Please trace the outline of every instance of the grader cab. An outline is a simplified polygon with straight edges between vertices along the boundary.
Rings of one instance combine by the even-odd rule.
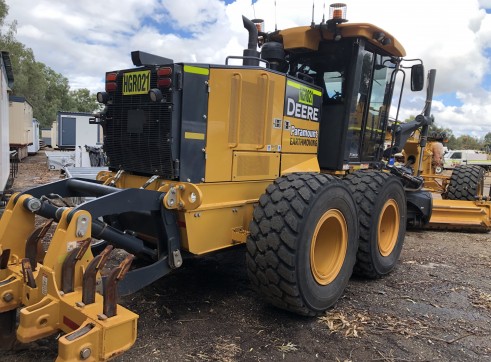
[[[228,57],[225,65],[177,63],[172,60],[142,52],[131,53],[136,68],[106,72],[106,89],[96,97],[106,108],[92,120],[104,127],[104,148],[109,161],[109,171],[99,173],[97,180],[68,179],[45,185],[12,196],[0,222],[0,299],[1,339],[5,342],[15,336],[24,343],[62,331],[58,360],[107,360],[127,350],[135,342],[137,315],[117,304],[117,296],[133,293],[182,266],[186,259],[246,243],[247,266],[252,285],[269,303],[302,315],[317,315],[333,305],[342,294],[353,272],[372,279],[390,273],[396,264],[403,245],[406,223],[427,224],[431,216],[432,201],[430,193],[422,190],[423,178],[384,163],[384,142],[397,78],[405,81],[404,48],[391,34],[371,24],[347,24],[345,6],[334,4],[327,23],[264,33],[259,23],[242,19],[249,32],[249,46],[241,57]],[[424,78],[421,61],[411,62],[411,88],[421,90]],[[433,76],[431,72],[428,104],[418,119],[422,128],[431,124],[430,110]],[[118,266],[107,267],[113,247],[124,250],[127,256]],[[69,197],[86,197],[88,201],[72,207],[65,202]],[[45,238],[48,229],[55,228],[51,240]],[[243,64],[231,65],[238,58]]]

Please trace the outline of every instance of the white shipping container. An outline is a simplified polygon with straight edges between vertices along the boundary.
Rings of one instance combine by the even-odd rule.
[[[8,93],[13,83],[13,74],[10,62],[10,58],[8,52],[0,52],[0,194],[4,192],[10,173],[9,130],[9,106]]]
[[[30,154],[34,154],[38,152],[40,148],[40,134],[39,123],[37,119],[33,119],[32,122],[32,136],[33,134],[32,141],[33,139],[32,144],[28,146],[28,153]]]
[[[27,146],[33,143],[33,129],[32,131],[33,123],[32,124],[33,116],[33,110],[31,105],[24,97],[10,96],[9,99],[9,141],[11,145],[22,146]]]
[[[58,122],[56,121],[57,122],[53,122],[51,130],[51,147],[55,149],[58,148]]]

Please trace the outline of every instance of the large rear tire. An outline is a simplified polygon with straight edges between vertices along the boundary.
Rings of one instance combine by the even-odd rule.
[[[349,174],[345,179],[358,205],[360,225],[360,237],[356,263],[354,271],[357,275],[373,279],[381,277],[392,271],[397,263],[402,249],[405,236],[407,207],[405,193],[401,182],[397,177],[380,171],[364,170]]]
[[[472,201],[476,199],[476,197],[483,196],[485,173],[485,169],[476,165],[462,165],[455,168],[452,172],[446,192],[442,196],[443,198],[451,200],[465,200]]]
[[[342,294],[352,273],[358,246],[358,221],[355,203],[346,186],[338,179],[329,175],[303,173],[287,175],[276,179],[261,197],[258,204],[255,208],[250,226],[250,235],[247,241],[247,264],[248,274],[254,288],[275,306],[303,315],[313,316],[321,313],[333,305]]]

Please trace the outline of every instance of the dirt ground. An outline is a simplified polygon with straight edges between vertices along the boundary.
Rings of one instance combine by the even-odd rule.
[[[304,318],[268,306],[252,290],[245,271],[245,250],[240,248],[202,258],[186,261],[182,268],[132,296],[122,298],[120,303],[140,315],[138,326],[138,338],[133,348],[115,361],[309,361],[491,361],[491,234],[426,231],[408,231],[398,267],[388,276],[379,280],[367,280],[352,278],[343,296],[333,308],[320,318]],[[56,336],[18,347],[14,350],[2,354],[1,361],[50,361],[56,358]],[[42,152],[21,162],[19,175],[14,184],[17,190],[58,178],[57,172],[48,172]],[[491,180],[488,175],[487,188]]]

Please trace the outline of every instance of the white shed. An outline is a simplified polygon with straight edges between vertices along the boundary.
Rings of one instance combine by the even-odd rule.
[[[38,120],[34,118],[32,120],[32,144],[28,146],[28,153],[31,154],[35,154],[39,151],[40,147],[40,125]]]
[[[63,149],[74,149],[77,147],[100,145],[102,140],[102,128],[100,125],[90,124],[88,120],[94,116],[90,113],[68,112],[58,112],[57,123],[57,142],[55,142],[58,148]],[[55,129],[54,124],[52,129]]]
[[[13,84],[14,77],[9,55],[7,52],[0,52],[0,196],[5,191],[6,185],[10,178],[9,141],[9,105],[8,94]]]
[[[33,143],[33,109],[31,104],[24,97],[11,95],[9,98],[9,140],[11,149],[15,149],[18,153],[19,161],[28,156],[28,146]]]

